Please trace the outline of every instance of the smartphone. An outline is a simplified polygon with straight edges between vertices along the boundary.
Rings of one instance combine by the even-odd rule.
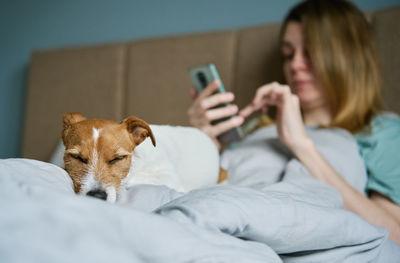
[[[202,92],[207,86],[211,82],[215,80],[219,80],[220,85],[216,93],[222,93],[226,92],[224,86],[216,68],[214,64],[208,63],[209,64],[199,65],[189,68],[189,74],[195,88],[198,93]],[[244,134],[241,127],[236,127],[219,135],[217,138],[220,143],[226,145],[239,141],[244,137]],[[215,120],[210,123],[213,125],[225,121],[234,116],[230,116],[221,119]],[[225,103],[216,106],[215,108],[225,107],[230,105],[230,103]]]

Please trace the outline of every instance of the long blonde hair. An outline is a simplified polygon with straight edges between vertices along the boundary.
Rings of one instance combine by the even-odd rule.
[[[371,27],[362,12],[350,2],[343,0],[307,0],[293,7],[284,21],[281,30],[281,37],[285,31],[287,24],[292,21],[301,23],[304,32],[305,42],[313,69],[319,79],[332,107],[334,114],[330,127],[338,127],[343,128],[353,133],[357,133],[370,124],[373,117],[382,110],[381,77],[379,63]]]

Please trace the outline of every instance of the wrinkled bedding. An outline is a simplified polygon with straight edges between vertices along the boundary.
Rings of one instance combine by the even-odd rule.
[[[63,169],[51,164],[27,159],[14,159],[0,160],[0,262],[310,262],[398,262],[400,258],[400,247],[388,240],[386,229],[374,226],[352,213],[342,209],[342,201],[338,192],[329,186],[314,180],[302,165],[287,152],[282,145],[273,140],[274,131],[266,129],[262,132],[256,132],[240,145],[227,151],[220,161],[230,172],[229,183],[196,190],[183,194],[163,186],[139,185],[128,189],[126,201],[114,204],[87,197],[76,196],[73,192],[71,180]],[[349,136],[341,131],[328,132],[311,129],[309,133],[314,140],[324,142],[317,146],[328,161],[338,164],[338,170],[350,184],[362,191],[366,179],[362,177],[363,167],[356,159],[348,159],[357,155],[357,151]],[[261,140],[265,146],[258,149],[259,153],[253,158],[247,158],[250,144],[261,146]],[[257,159],[265,169],[251,178]],[[336,153],[329,150],[329,143],[340,144],[340,150]],[[268,162],[267,155],[273,156],[282,162]],[[240,158],[244,167],[238,167],[236,158]],[[263,148],[271,148],[263,154]]]

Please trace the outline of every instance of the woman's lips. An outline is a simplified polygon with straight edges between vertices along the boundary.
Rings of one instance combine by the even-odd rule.
[[[302,87],[310,84],[310,81],[302,80],[296,80],[294,83],[295,87],[297,88],[301,87],[300,88]]]
[[[306,80],[298,80],[294,81],[294,89],[297,93],[305,88],[311,84],[311,82]]]

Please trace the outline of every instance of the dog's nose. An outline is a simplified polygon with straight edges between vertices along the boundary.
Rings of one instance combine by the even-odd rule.
[[[104,200],[108,199],[107,198],[107,194],[104,190],[100,189],[94,189],[96,190],[92,190],[87,193],[87,196],[90,196]]]

